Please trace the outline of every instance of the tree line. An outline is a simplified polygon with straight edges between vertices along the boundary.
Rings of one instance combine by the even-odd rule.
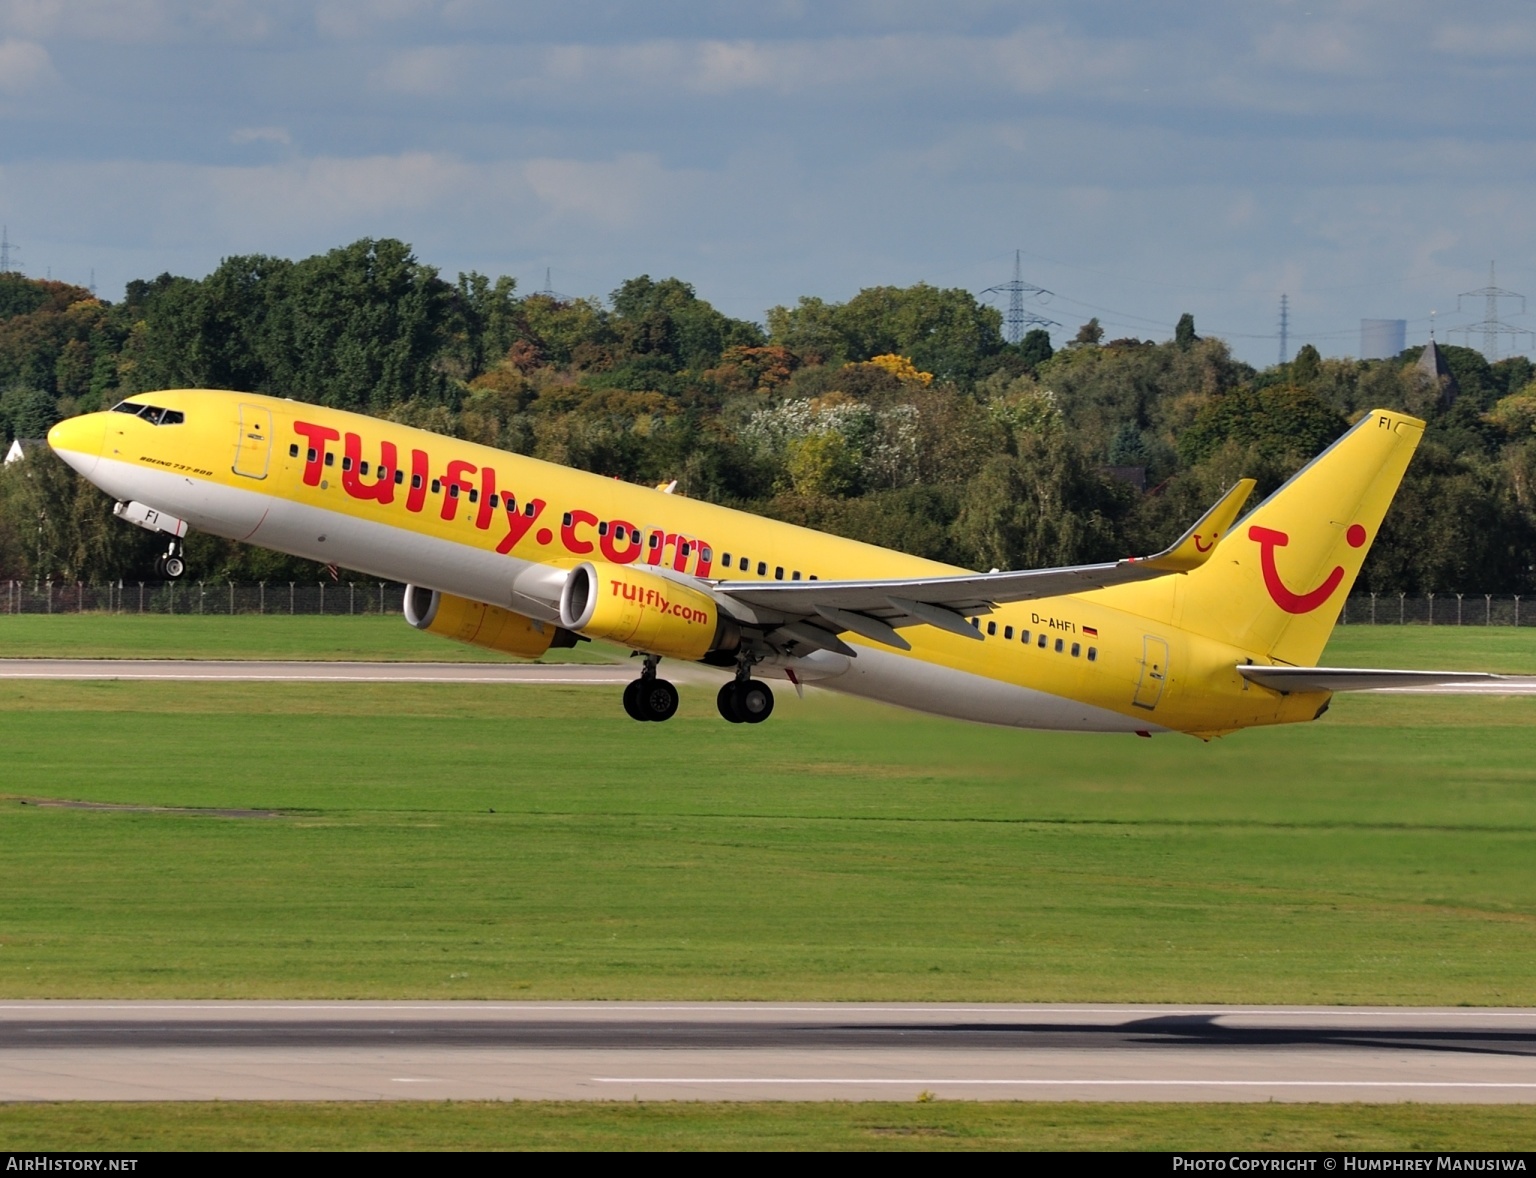
[[[1172,339],[1109,338],[1095,319],[1058,350],[1043,330],[1007,344],[999,312],[962,289],[869,287],[841,304],[811,297],[769,310],[763,325],[723,315],[678,278],[633,277],[604,299],[520,295],[512,278],[466,273],[450,281],[397,240],[365,240],[297,262],[259,255],[228,258],[207,277],[134,280],[115,304],[73,285],[0,273],[0,434],[38,440],[55,421],[155,389],[202,386],[265,393],[363,412],[642,484],[678,480],[678,492],[973,568],[1019,568],[1101,560],[1160,549],[1237,477],[1253,476],[1267,494],[1370,407],[1402,408],[1430,425],[1362,575],[1362,591],[1529,593],[1536,584],[1536,372],[1524,356],[1491,364],[1474,349],[1443,347],[1458,393],[1417,369],[1420,347],[1388,360],[1325,360],[1309,344],[1289,363],[1256,371],[1183,315]],[[102,581],[145,578],[158,545],[153,537],[111,519],[111,504],[39,446],[0,473],[0,578]],[[201,535],[187,544],[193,576],[221,580],[312,580],[325,573],[308,563]]]

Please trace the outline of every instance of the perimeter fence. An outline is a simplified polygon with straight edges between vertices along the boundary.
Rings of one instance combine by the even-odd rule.
[[[0,582],[0,612],[7,614],[91,613],[205,615],[396,615],[402,612],[405,587],[397,583],[371,581],[238,583],[187,581],[121,582],[107,584],[10,581]],[[1341,625],[1378,625],[1536,626],[1536,597],[1453,593],[1416,596],[1401,594],[1358,594],[1347,599],[1340,618]]]
[[[11,581],[0,583],[0,608],[7,614],[64,614],[87,613],[200,615],[360,615],[399,614],[403,611],[404,586],[398,583],[354,581],[328,582],[270,582],[253,584],[206,581],[128,581],[106,584]]]

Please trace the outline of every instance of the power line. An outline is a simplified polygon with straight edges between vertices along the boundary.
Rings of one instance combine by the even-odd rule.
[[[1005,337],[1010,344],[1016,345],[1020,343],[1028,329],[1034,327],[1046,328],[1061,325],[1030,310],[1026,310],[1025,297],[1045,302],[1052,296],[1052,292],[1023,280],[1021,272],[1021,251],[1016,249],[1013,277],[1011,281],[982,290],[982,295],[1007,293],[1009,297],[1009,306],[1004,320]]]
[[[1482,297],[1485,301],[1484,319],[1480,322],[1456,328],[1452,332],[1461,332],[1469,347],[1472,333],[1481,332],[1483,339],[1483,351],[1485,358],[1491,362],[1498,360],[1500,334],[1508,334],[1516,340],[1522,335],[1529,336],[1536,344],[1536,332],[1500,321],[1498,304],[1500,299],[1518,299],[1521,304],[1519,314],[1524,314],[1526,309],[1525,295],[1496,287],[1494,262],[1490,261],[1489,285],[1474,291],[1464,292],[1458,295],[1458,313],[1463,298]]]

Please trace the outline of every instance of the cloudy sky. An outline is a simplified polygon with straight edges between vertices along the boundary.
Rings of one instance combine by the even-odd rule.
[[[727,313],[751,319],[804,293],[844,300],[865,285],[923,282],[978,290],[1011,278],[1014,249],[1022,249],[1025,278],[1055,293],[1038,311],[1059,323],[1058,343],[1094,314],[1115,334],[1165,338],[1182,310],[1255,364],[1276,359],[1279,295],[1291,298],[1291,349],[1311,339],[1327,354],[1356,354],[1361,317],[1407,318],[1410,343],[1424,338],[1434,309],[1441,336],[1483,317],[1484,301],[1456,295],[1486,285],[1495,258],[1500,286],[1532,295],[1531,315],[1512,300],[1501,308],[1511,324],[1536,326],[1536,8],[1527,0],[1429,4],[1426,0],[1176,0],[1156,5],[1120,0],[751,0],[319,0],[0,0],[0,213],[26,272],[85,283],[92,270],[104,298],[163,270],[200,277],[231,253],[305,256],[365,236],[399,236],[441,270],[515,274],[520,286],[599,296],[637,273],[681,276]],[[1530,336],[1502,340],[1502,351],[1529,349]]]

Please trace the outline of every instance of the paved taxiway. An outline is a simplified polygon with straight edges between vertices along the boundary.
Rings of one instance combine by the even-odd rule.
[[[622,685],[637,676],[637,665],[361,662],[65,659],[0,659],[0,679],[282,682],[371,682],[590,685]],[[1517,696],[1536,695],[1536,676],[1521,676],[1488,683],[1374,689],[1373,694],[1409,694]],[[702,668],[670,664],[667,675],[677,680],[718,680],[721,675],[697,674]]]
[[[1471,1009],[960,1005],[327,1002],[33,1002],[0,1003],[0,1100],[479,1099],[913,1099],[926,1090],[945,1099],[1288,1101],[1536,1102],[1536,1010]]]
[[[560,664],[276,661],[25,659],[0,659],[0,679],[201,681],[476,683],[568,685],[606,685],[626,683],[637,676],[639,666]]]

